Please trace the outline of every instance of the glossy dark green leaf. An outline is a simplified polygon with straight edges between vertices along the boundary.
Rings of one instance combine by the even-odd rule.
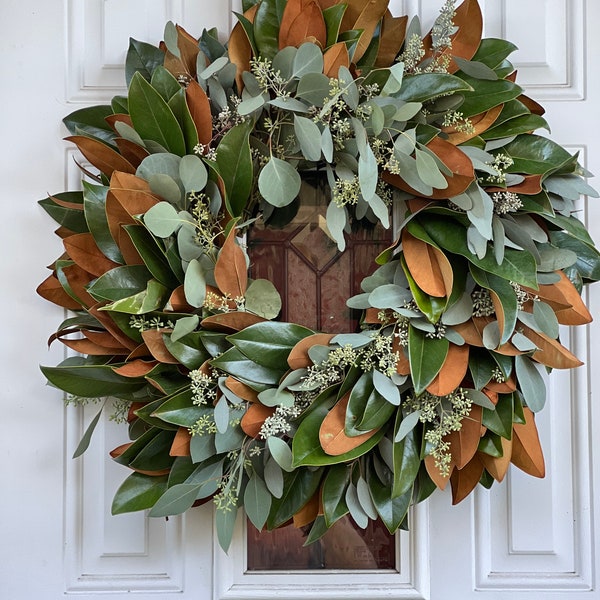
[[[390,534],[394,534],[405,519],[411,502],[413,488],[412,484],[407,491],[400,495],[394,496],[389,486],[381,482],[374,472],[370,472],[368,479],[371,497],[380,518],[388,530]]]
[[[480,390],[491,380],[494,370],[498,366],[489,353],[490,352],[471,347],[469,355],[469,368],[475,389]]]
[[[470,84],[460,78],[453,75],[441,73],[430,73],[413,76],[408,75],[403,78],[401,90],[395,96],[406,102],[424,102],[436,97],[457,92],[466,92],[473,89]]]
[[[204,349],[199,332],[187,335],[177,341],[172,341],[171,337],[167,334],[163,334],[163,340],[168,351],[173,356],[183,365],[187,368],[191,370],[199,368],[204,362],[210,358],[210,354]]]
[[[162,65],[155,68],[150,81],[153,88],[161,95],[164,100],[168,103],[172,96],[182,89],[176,78],[165,68]]]
[[[146,384],[143,379],[135,378],[125,378],[115,373],[109,365],[71,365],[67,364],[63,366],[50,367],[42,366],[41,369],[50,384],[70,394],[87,398],[92,398],[108,396],[127,396],[143,388]]]
[[[111,508],[111,513],[114,515],[150,509],[157,501],[167,489],[167,475],[156,477],[134,472],[122,483],[115,494]]]
[[[273,529],[280,526],[286,522],[305,505],[316,492],[320,483],[323,473],[323,469],[297,469],[289,473],[284,473],[284,491],[281,498],[274,498],[271,506],[271,510],[267,522],[268,529]]]
[[[168,423],[189,428],[193,425],[202,417],[207,415],[212,416],[212,409],[195,405],[192,400],[193,396],[191,390],[187,389],[175,394],[163,403],[152,415]]]
[[[503,148],[502,152],[507,154],[513,159],[514,163],[508,170],[512,173],[531,174],[545,174],[557,169],[572,158],[570,153],[561,146],[548,138],[532,134],[530,135],[520,135],[513,141]]]
[[[151,415],[165,402],[165,396],[149,402],[134,411],[135,416],[136,416],[144,422],[154,427],[165,429],[177,429],[177,426],[165,422]]]
[[[170,99],[168,102],[169,107],[173,112],[181,128],[184,137],[186,150],[189,155],[193,153],[195,147],[199,142],[198,132],[186,100],[185,90],[181,87]]]
[[[397,408],[389,402],[374,388],[371,392],[369,396],[360,422],[356,425],[356,429],[365,432],[383,427]]]
[[[153,72],[158,66],[163,64],[165,53],[158,48],[150,44],[130,38],[125,67],[126,83],[129,86],[135,73],[138,72],[149,82]]]
[[[249,359],[236,348],[231,348],[221,355],[212,361],[212,365],[239,379],[260,391],[266,386],[277,386],[284,371],[282,370],[265,367]]]
[[[421,429],[418,427],[412,429],[401,441],[393,443],[393,483],[391,493],[391,498],[396,498],[401,497],[412,489],[420,467],[421,462],[420,451],[420,433]],[[398,431],[402,421],[402,411],[398,409],[394,431]]]
[[[499,80],[495,81],[475,79],[465,74],[462,77],[466,84],[471,86],[475,91],[469,93],[465,93],[465,99],[460,108],[461,113],[468,117],[476,115],[514,99],[521,95],[524,90],[514,83],[507,80]]]
[[[337,42],[341,24],[347,5],[342,3],[327,7],[323,12],[323,16],[325,21],[327,34],[326,45],[328,48]]]
[[[135,129],[144,140],[152,140],[158,143],[168,151],[179,156],[186,154],[185,140],[180,126],[174,114],[160,94],[137,72],[133,77],[129,88],[128,101],[130,113]]]
[[[288,369],[287,360],[291,350],[298,342],[314,333],[310,329],[291,323],[268,321],[252,325],[235,334],[228,336],[228,341],[234,345],[244,356],[258,364],[273,370],[284,371]]]
[[[91,106],[76,110],[63,119],[63,122],[72,135],[79,135],[84,134],[97,139],[114,146],[114,142],[115,134],[105,119],[114,113],[111,106],[100,105],[98,106]]]
[[[250,130],[247,124],[240,124],[229,131],[223,138],[218,147],[216,165],[219,174],[222,178],[226,189],[226,196],[225,200],[227,208],[233,218],[241,216],[252,188],[253,176],[253,169],[249,141],[249,134]]]
[[[254,39],[258,50],[261,56],[267,58],[272,59],[277,53],[279,49],[279,44],[278,40],[279,34],[279,25],[280,21],[278,11],[278,4],[277,0],[262,0],[256,13],[254,19]]]
[[[129,462],[129,466],[133,469],[155,471],[162,470],[170,467],[174,461],[174,457],[170,456],[169,453],[176,431],[160,430],[155,437]]]
[[[37,202],[58,224],[76,233],[84,233],[88,231],[88,227],[83,210],[61,206],[52,201],[51,197],[47,197]],[[74,204],[82,204],[83,200],[82,192],[63,192],[52,195],[57,199]]]
[[[106,210],[106,199],[109,187],[92,184],[84,180],[82,181],[85,216],[89,229],[98,247],[106,257],[118,263],[123,264],[124,260],[120,250],[113,238],[108,225]]]
[[[335,522],[348,513],[348,508],[345,501],[345,493],[350,479],[351,467],[344,464],[331,466],[328,470],[323,483],[322,494],[322,499],[324,516],[327,526],[331,527]]]
[[[482,425],[486,427],[493,432],[507,439],[511,439],[512,435],[513,415],[513,399],[512,394],[500,394],[494,410],[483,408],[482,415]]]
[[[129,265],[117,267],[109,271],[97,279],[89,286],[88,291],[92,296],[98,300],[105,300],[114,301],[122,299],[145,290],[152,275],[144,265]]]
[[[513,52],[517,50],[517,46],[507,40],[494,38],[485,38],[487,39],[482,39],[478,49],[472,60],[481,62],[494,69],[503,63],[504,60]]]
[[[536,267],[535,259],[528,252],[506,248],[504,261],[499,266],[492,253],[488,252],[484,258],[480,259],[471,253],[468,247],[463,227],[448,227],[448,220],[431,215],[427,220],[421,223],[437,245],[453,253],[461,255],[483,270],[510,281],[516,282],[528,287],[537,288]]]
[[[527,133],[542,128],[549,129],[547,121],[541,116],[533,114],[519,116],[498,125],[490,128],[481,134],[481,137],[486,140],[500,139]]]
[[[365,432],[360,430],[356,427],[361,421],[363,417],[369,398],[374,389],[371,372],[363,372],[358,379],[352,388],[346,411],[345,424],[345,434],[351,437],[361,435]]]
[[[447,339],[428,338],[424,332],[410,325],[409,331],[408,354],[411,374],[416,394],[418,395],[424,392],[439,372],[446,358],[449,347],[449,343]]]

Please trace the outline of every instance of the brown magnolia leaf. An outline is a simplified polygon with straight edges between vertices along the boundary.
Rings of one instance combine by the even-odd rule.
[[[44,299],[68,310],[80,310],[82,305],[78,302],[66,293],[59,281],[54,274],[51,274],[37,287],[36,292]]]
[[[127,361],[137,360],[138,359],[142,359],[151,361],[155,360],[151,357],[151,353],[145,343],[141,343],[134,348],[127,357]],[[156,361],[158,365],[158,361]]]
[[[191,435],[187,427],[179,427],[175,436],[172,443],[169,453],[170,456],[178,457],[179,456],[190,456],[190,447]]]
[[[535,421],[535,414],[527,407],[523,407],[526,424],[513,423],[513,437],[511,462],[526,473],[535,477],[543,478],[545,475],[545,465],[543,453]]]
[[[116,347],[112,348],[99,345],[90,340],[85,338],[79,339],[60,338],[60,341],[66,346],[79,353],[94,356],[128,355],[129,350],[122,347]]]
[[[143,191],[151,193],[151,189],[149,183],[145,180],[135,175],[117,171],[113,173],[110,182],[110,187],[114,189],[132,190]]]
[[[256,323],[264,322],[266,320],[252,313],[235,311],[233,312],[225,313],[213,315],[202,320],[201,325],[204,328],[213,331],[218,331],[226,333],[232,333],[240,331]]]
[[[479,451],[477,455],[483,464],[485,468],[496,481],[501,482],[505,477],[511,462],[512,450],[512,439],[510,440],[500,437],[503,453],[503,457],[494,457]]]
[[[382,19],[388,8],[389,0],[343,0],[347,7],[341,22],[340,32],[351,30],[364,30],[359,40],[352,59],[354,63],[358,62],[364,54],[372,40],[374,32]]]
[[[145,470],[135,469],[127,465],[130,469],[141,474],[152,476],[160,476],[168,474],[171,470],[169,468],[155,471],[151,471]],[[109,455],[113,458],[117,458],[123,454],[132,444],[134,442],[131,442],[121,445],[114,449],[109,452]]]
[[[315,43],[324,49],[326,43],[326,39],[327,35],[325,21],[320,7],[315,0],[288,0],[284,10],[280,27],[279,38],[279,49],[289,46],[298,47],[308,39],[313,38]]]
[[[317,333],[306,337],[301,340],[293,347],[288,356],[288,364],[292,370],[309,367],[313,364],[308,354],[308,350],[313,346],[317,345],[321,345],[325,346],[329,344],[334,335],[335,334]]]
[[[231,62],[236,65],[236,84],[239,94],[244,88],[242,73],[250,71],[250,62],[252,58],[252,48],[245,31],[242,25],[238,22],[233,28],[229,38],[228,49],[228,54]],[[254,8],[258,8],[257,4]]]
[[[537,102],[531,98],[525,95],[520,95],[517,99],[527,107],[530,111],[530,112],[539,116],[543,116],[545,113],[545,108]]]
[[[456,9],[453,21],[458,28],[457,32],[452,37],[452,42],[451,47],[446,48],[441,54],[461,58],[468,60],[472,59],[480,45],[483,28],[483,17],[477,0],[466,0]],[[427,50],[424,57],[425,59],[432,56],[431,43],[431,34],[428,34],[424,40],[424,43]],[[460,69],[455,61],[451,60],[448,70],[449,73],[454,73]]]
[[[415,237],[405,228],[402,233],[402,248],[408,269],[419,288],[429,295],[436,297],[449,297],[452,292],[453,280],[453,273],[452,268],[445,254],[433,246]]]
[[[317,0],[318,3],[322,10],[324,10],[333,6],[340,3],[342,1],[340,0]]]
[[[134,340],[125,335],[112,319],[109,312],[98,310],[106,303],[103,302],[97,303],[87,309],[90,315],[100,322],[101,325],[122,345],[133,351],[138,345]]]
[[[468,370],[469,358],[469,344],[459,346],[450,342],[448,353],[440,371],[436,376],[432,382],[426,389],[432,394],[438,396],[445,396],[455,391],[461,384]]]
[[[393,64],[404,42],[408,20],[408,16],[394,17],[388,9],[383,16],[381,28],[379,49],[375,63],[375,67],[387,67]]]
[[[149,156],[149,152],[144,148],[133,142],[124,138],[115,138],[115,142],[120,152],[126,160],[128,160],[136,169],[146,157]]]
[[[118,134],[115,124],[118,122],[122,122],[131,127],[133,127],[133,122],[130,115],[122,113],[116,113],[118,114],[113,114],[106,117],[105,116],[105,120],[109,126],[113,129],[114,132]]]
[[[504,382],[497,382],[492,380],[486,384],[485,388],[482,391],[487,394],[487,391],[498,394],[499,393],[513,393],[516,389],[516,384],[515,379],[513,374],[509,379]],[[492,400],[496,405],[497,397],[495,402],[490,396],[490,400]]]
[[[350,66],[350,61],[346,43],[344,42],[338,42],[330,47],[324,54],[324,64],[323,73],[330,78],[337,78],[339,69],[342,65],[347,68]]]
[[[482,335],[483,328],[487,322],[491,322],[491,319],[484,317],[473,317],[465,322],[453,326],[454,330],[461,335],[467,344],[477,347],[484,347]],[[486,321],[482,327],[481,325],[482,319]]]
[[[241,420],[240,426],[246,435],[253,438],[257,438],[261,428],[266,419],[274,414],[275,411],[275,407],[268,407],[258,403],[254,403],[249,405]]]
[[[225,381],[225,386],[231,391],[239,398],[246,401],[253,403],[258,403],[258,392],[250,387],[229,375]]]
[[[105,144],[97,140],[83,136],[69,136],[64,139],[73,142],[89,162],[103,173],[110,177],[114,171],[120,171],[128,173],[135,173],[135,168],[127,160],[114,150]]]
[[[161,363],[170,364],[179,364],[179,361],[169,353],[163,340],[164,331],[155,329],[151,329],[142,331],[141,335],[152,356]]]
[[[450,480],[452,489],[453,505],[456,505],[469,495],[477,485],[483,473],[484,466],[476,454],[471,460],[462,470],[455,469],[452,473]]]
[[[363,322],[369,324],[381,324],[382,320],[378,317],[381,311],[382,310],[370,307],[365,310],[364,315]]]
[[[480,135],[489,129],[495,122],[502,111],[504,104],[501,104],[485,112],[469,118],[469,120],[473,126],[472,131],[459,131],[454,127],[450,127],[442,128],[443,131],[448,134],[448,141],[454,145],[458,145]]]
[[[170,309],[176,312],[190,313],[195,310],[187,301],[184,291],[184,286],[180,285],[172,292],[168,302]]]
[[[119,347],[120,348],[125,348],[111,333],[107,331],[91,330],[83,330],[82,332],[85,337],[99,346],[103,346],[111,348]],[[127,354],[129,351],[127,348]]]
[[[448,183],[448,187],[444,189],[433,189],[432,194],[427,197],[437,200],[450,198],[463,193],[475,179],[473,164],[467,155],[462,150],[451,143],[440,138],[436,137],[427,144],[427,148],[436,154],[440,160],[453,172],[452,176],[443,175]],[[382,176],[385,181],[393,186],[413,194],[418,197],[421,195],[409,186],[400,176],[384,171]]]
[[[47,196],[56,204],[62,207],[67,208],[71,210],[83,211],[84,207],[83,203],[68,202],[57,197],[51,195]]]
[[[543,365],[553,368],[560,369],[570,369],[584,365],[579,359],[566,348],[557,341],[541,333],[535,331],[521,323],[522,333],[536,345],[538,349],[533,353],[532,358]]]
[[[411,214],[414,214],[432,205],[433,203],[432,201],[421,198],[415,198],[407,200],[407,206]]]
[[[531,290],[532,293],[537,295],[542,300],[552,307],[560,324],[567,325],[581,325],[586,324],[592,321],[592,316],[585,305],[581,296],[573,284],[561,270],[555,272],[560,278],[559,282],[549,285],[540,285],[538,290]]]
[[[490,193],[499,192],[504,192],[508,191],[524,195],[536,195],[542,191],[541,181],[542,175],[526,175],[521,183],[508,187],[510,188],[492,187],[486,187],[486,192]]]
[[[113,367],[113,371],[119,375],[126,377],[135,378],[144,377],[154,369],[158,363],[158,361],[148,361],[139,359],[135,359],[119,367]]]
[[[497,405],[497,403],[499,399],[499,392],[493,390],[488,388],[489,387],[483,387],[482,391],[494,405]]]
[[[177,41],[177,45],[180,51],[181,60],[185,67],[192,80],[196,75],[196,71],[197,57],[200,51],[197,39],[187,32],[184,28],[179,25],[176,25],[176,29],[178,34]]]
[[[69,266],[62,269],[62,271],[71,289],[83,307],[89,307],[95,304],[96,300],[87,292],[87,287],[95,277],[75,263]]]
[[[64,246],[70,258],[79,266],[96,277],[100,276],[119,265],[106,257],[99,249],[91,233],[87,232],[73,235],[67,238],[63,242]]]
[[[345,432],[345,419],[350,393],[348,392],[344,397],[339,400],[329,412],[321,424],[319,432],[319,438],[321,446],[324,452],[332,456],[339,456],[356,448],[376,434],[378,430],[375,429],[354,437],[347,436]]]
[[[427,472],[430,478],[440,490],[444,490],[446,488],[447,484],[450,479],[451,474],[455,467],[454,463],[451,463],[449,467],[449,472],[447,476],[443,475],[435,464],[435,458],[431,455],[427,455],[424,459],[424,464]]]
[[[189,77],[186,66],[182,60],[168,50],[164,41],[160,41],[159,48],[163,51],[164,55],[163,65],[177,80],[181,77]]]
[[[219,253],[214,270],[214,277],[220,291],[231,298],[244,298],[248,280],[246,258],[244,252],[237,243],[235,235],[236,229],[232,228],[227,237]]]
[[[321,490],[319,489],[296,514],[293,515],[293,523],[294,527],[299,528],[304,527],[314,522],[319,513]]]
[[[469,415],[464,418],[461,423],[461,430],[452,432],[443,438],[450,443],[450,451],[452,458],[452,462],[458,470],[463,469],[471,460],[476,453],[481,436],[482,412],[482,407],[473,404]]]
[[[212,118],[209,99],[201,86],[193,79],[186,88],[186,101],[198,134],[198,138],[200,143],[206,146],[210,144],[213,136],[212,127]]]
[[[141,408],[145,406],[145,403],[141,402],[132,402],[129,407],[127,417],[127,422],[130,423],[132,422],[138,418],[134,411],[136,411]]]

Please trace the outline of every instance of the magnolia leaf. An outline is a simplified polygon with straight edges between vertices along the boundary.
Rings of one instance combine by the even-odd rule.
[[[246,514],[254,526],[260,531],[265,524],[271,507],[272,497],[263,480],[254,472],[249,480],[244,493],[244,507]]]
[[[122,483],[115,494],[111,508],[111,514],[116,515],[136,511],[150,509],[164,493],[167,488],[167,475],[155,476],[134,472]]]
[[[428,338],[425,333],[410,325],[409,328],[409,337],[408,352],[411,374],[415,389],[415,393],[418,395],[424,392],[434,379],[442,367],[446,358],[449,348],[449,343],[447,339]]]
[[[240,299],[244,297],[247,287],[247,280],[248,282],[246,256],[244,252],[236,242],[235,234],[236,228],[232,227],[219,253],[214,269],[214,277],[220,291],[233,299]]]
[[[264,199],[270,204],[276,207],[288,206],[297,196],[300,190],[301,182],[301,178],[297,170],[288,162],[272,156],[269,161],[262,169],[259,174],[258,183],[259,190]]]

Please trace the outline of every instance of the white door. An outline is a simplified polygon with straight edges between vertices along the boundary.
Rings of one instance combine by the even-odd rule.
[[[195,33],[210,25],[228,31],[230,2],[223,0],[0,0],[0,52],[2,204],[0,280],[5,309],[1,351],[0,599],[7,600],[51,600],[73,594],[83,599],[178,598],[198,600],[392,598],[455,600],[510,598],[516,600],[600,598],[595,586],[599,554],[593,525],[600,508],[598,460],[594,461],[594,426],[600,426],[599,410],[594,406],[597,394],[600,329],[597,323],[570,336],[571,346],[587,366],[571,374],[553,374],[550,403],[540,422],[549,473],[544,481],[532,480],[513,470],[505,484],[478,493],[452,509],[448,494],[439,494],[415,511],[411,533],[399,535],[396,570],[369,573],[323,572],[306,573],[246,572],[242,519],[228,557],[214,543],[210,507],[203,507],[182,518],[149,521],[141,515],[110,517],[111,496],[125,474],[120,466],[112,464],[106,452],[122,441],[118,429],[108,421],[97,431],[88,454],[74,462],[70,457],[95,408],[61,410],[61,395],[45,385],[37,364],[54,364],[62,358],[58,345],[47,352],[44,341],[63,315],[33,293],[45,274],[44,266],[60,253],[58,241],[49,234],[49,219],[35,203],[47,193],[77,188],[79,176],[70,151],[59,139],[66,134],[59,119],[82,105],[103,103],[122,90],[122,63],[129,36],[154,42],[161,38],[164,22],[170,18]],[[600,40],[595,25],[600,23],[600,1],[588,0],[484,0],[487,36],[509,38],[521,47],[516,57],[520,82],[546,106],[554,140],[581,154],[582,162],[593,172],[600,173],[600,83],[597,75]],[[443,0],[392,0],[396,14],[420,12],[427,23]],[[581,207],[596,240],[600,240],[600,204],[592,199]],[[591,289],[588,298],[592,313],[600,316],[600,289]]]

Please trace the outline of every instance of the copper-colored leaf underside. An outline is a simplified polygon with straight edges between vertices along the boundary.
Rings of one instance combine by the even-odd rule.
[[[478,446],[481,436],[482,408],[477,405],[473,405],[469,414],[461,421],[461,429],[445,436],[445,440],[450,442],[450,450],[453,462],[459,470],[463,469],[471,460],[477,451]]]
[[[163,340],[164,331],[153,329],[142,331],[141,335],[152,356],[159,362],[169,364],[179,364],[179,361],[169,353]]]
[[[332,334],[318,333],[306,337],[299,341],[292,349],[288,356],[288,364],[292,370],[309,367],[313,364],[308,355],[308,351],[312,346],[319,345],[327,346],[335,335]]]
[[[446,476],[442,475],[439,469],[435,464],[435,458],[431,455],[427,455],[423,461],[427,472],[431,480],[434,482],[438,489],[443,490],[445,489],[450,479],[450,476],[455,467],[454,463],[451,463],[449,467],[449,474]]]
[[[310,38],[314,38],[314,42],[324,49],[326,42],[326,27],[322,11],[316,0],[288,0],[284,10],[281,22],[279,36],[279,49],[289,46],[299,47],[305,41]]]
[[[380,38],[380,44],[377,57],[375,64],[376,67],[387,67],[394,63],[396,57],[400,51],[405,38],[408,16],[394,17],[388,9],[383,16]]]
[[[105,116],[105,120],[108,124],[113,130],[114,132],[118,134],[115,124],[118,122],[122,122],[131,127],[133,127],[133,123],[130,115],[123,113],[116,113],[118,114],[113,114],[106,117]]]
[[[462,382],[467,372],[469,359],[469,344],[459,346],[450,342],[448,353],[440,371],[436,376],[431,384],[427,387],[427,391],[437,396],[445,396],[453,392]]]
[[[486,190],[489,193],[510,191],[511,192],[524,195],[536,195],[542,191],[541,181],[542,175],[526,175],[521,183],[515,185],[508,188],[494,187],[487,187]]]
[[[375,429],[355,437],[348,437],[345,432],[345,419],[350,393],[347,393],[343,398],[339,400],[329,412],[322,423],[319,432],[319,438],[321,446],[324,452],[332,456],[339,456],[356,448],[369,439],[378,431]]]
[[[525,472],[533,476],[541,478],[545,477],[545,465],[543,453],[535,421],[535,414],[527,407],[523,407],[526,423],[522,424],[515,423],[513,426],[513,438],[511,462],[516,466]]]
[[[136,348],[138,344],[133,340],[124,334],[111,318],[109,312],[97,310],[106,303],[97,303],[87,309],[89,314],[98,320],[107,331],[124,346],[132,350]]]
[[[120,171],[128,173],[135,173],[135,169],[132,164],[123,157],[117,152],[105,144],[95,139],[84,136],[70,136],[65,139],[74,143],[89,162],[103,173],[110,177],[114,171]]]
[[[455,127],[442,128],[448,135],[448,141],[454,145],[458,145],[480,135],[492,126],[502,111],[504,105],[501,104],[483,113],[469,118],[469,120],[473,126],[472,131],[457,131]]]
[[[201,86],[193,79],[186,88],[186,101],[198,134],[198,139],[201,144],[208,145],[212,139],[212,118],[209,99]]]
[[[276,408],[265,406],[259,403],[254,403],[249,405],[241,420],[240,424],[242,429],[249,437],[256,438],[258,437],[260,430],[265,420],[274,414]]]
[[[581,361],[565,347],[561,345],[558,341],[551,338],[542,333],[537,332],[524,325],[521,325],[524,335],[530,339],[539,349],[533,353],[532,358],[543,365],[553,368],[560,369],[571,369],[583,365]]]
[[[214,272],[215,280],[220,291],[224,294],[234,299],[244,297],[246,291],[248,278],[247,273],[247,268],[245,256],[243,251],[237,243],[235,235],[236,229],[232,228],[227,237],[220,251],[215,265]]]
[[[324,66],[323,71],[325,75],[331,78],[336,78],[340,67],[343,66],[347,68],[350,66],[350,61],[348,51],[345,42],[338,42],[330,47],[324,54]]]
[[[400,343],[398,338],[394,337],[392,344],[393,351],[398,353],[398,361],[396,365],[396,372],[400,375],[410,375],[410,363],[407,355],[404,348]]]
[[[313,522],[317,517],[319,513],[320,501],[320,490],[318,490],[297,513],[293,515],[293,521],[294,527],[299,528],[306,526]]]
[[[39,295],[46,300],[69,310],[79,310],[81,307],[79,303],[66,293],[59,281],[54,274],[51,274],[38,286],[36,290]]]
[[[357,63],[364,54],[372,40],[375,30],[388,8],[389,0],[343,0],[347,7],[342,20],[340,31],[357,30],[364,30],[360,38],[353,56],[353,62]]]
[[[172,310],[176,312],[190,313],[194,311],[194,307],[189,304],[186,299],[183,284],[174,289],[169,299],[169,304]]]
[[[452,473],[450,479],[452,490],[453,505],[456,505],[469,495],[477,485],[483,473],[484,466],[476,454],[471,460],[462,470],[455,469]]]
[[[453,273],[452,268],[445,254],[438,249],[415,237],[405,228],[402,233],[402,248],[408,269],[419,288],[429,295],[436,297],[449,297],[452,292],[453,280]]]
[[[181,456],[190,456],[190,447],[191,435],[188,429],[184,427],[180,427],[177,431],[172,443],[169,453],[169,455],[174,457]]]
[[[61,338],[60,341],[66,346],[79,353],[94,356],[111,356],[126,355],[129,353],[128,349],[121,346],[110,347],[99,345],[88,339],[75,339]]]
[[[234,333],[252,325],[266,320],[263,318],[248,312],[239,312],[235,312],[225,313],[213,315],[202,320],[201,325],[204,328],[213,331],[218,331],[226,333]]]
[[[253,403],[259,402],[258,397],[258,392],[250,387],[229,375],[225,381],[225,386],[231,391],[239,398],[246,401]]]
[[[503,453],[503,457],[493,457],[482,452],[478,452],[478,456],[485,468],[496,481],[501,482],[505,477],[511,462],[512,450],[512,438],[511,440],[501,437],[501,441]]]
[[[195,38],[179,25],[176,25],[178,35],[177,44],[180,51],[181,60],[191,78],[196,77],[196,69],[197,57],[200,51],[197,38]]]
[[[115,138],[115,142],[121,154],[136,168],[137,168],[146,157],[149,156],[149,152],[144,148],[133,142],[124,138]]]
[[[121,376],[134,378],[143,377],[152,371],[158,363],[158,361],[150,361],[138,359],[135,359],[119,367],[113,368],[113,371]]]
[[[119,265],[106,257],[99,249],[91,233],[80,233],[68,237],[63,242],[65,249],[72,260],[83,269],[95,276],[98,277]]]

